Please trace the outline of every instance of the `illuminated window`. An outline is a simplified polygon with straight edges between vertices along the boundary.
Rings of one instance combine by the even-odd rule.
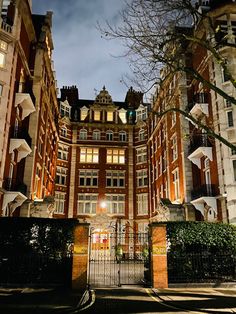
[[[64,214],[65,200],[66,193],[59,192],[55,192],[55,206],[56,208],[54,212],[56,214]]]
[[[80,112],[80,117],[81,121],[84,121],[86,118],[88,114],[88,109],[86,108],[82,108]]]
[[[95,110],[94,113],[94,121],[100,121],[101,119],[101,112],[97,110]]]
[[[105,196],[107,197],[106,198],[107,206],[108,213],[113,214],[121,214],[121,215],[125,214],[125,195],[121,194],[122,195],[116,194],[109,194]]]
[[[124,164],[125,162],[125,150],[123,149],[107,149],[107,163],[112,164]]]
[[[84,194],[78,194],[77,211],[78,214],[96,214],[96,208],[97,204],[98,196],[97,194],[86,194],[82,193]]]
[[[148,194],[146,193],[144,194],[137,194],[137,211],[138,215],[147,215],[148,213]]]
[[[89,163],[98,163],[99,157],[99,149],[97,148],[81,148],[80,151],[80,162]]]
[[[177,137],[176,135],[172,137],[172,144],[171,148],[172,154],[172,161],[175,161],[178,157],[178,150],[177,141]]]
[[[107,120],[108,122],[112,122],[114,120],[113,117],[113,112],[108,111],[107,114]]]
[[[7,48],[8,46],[6,42],[2,40],[0,40],[0,67],[4,67],[6,62],[6,56]]]
[[[141,169],[143,170],[138,170],[137,173],[137,187],[143,187],[148,185],[147,169]]]
[[[87,138],[87,130],[85,129],[81,129],[79,133],[79,139],[82,140],[86,140]]]
[[[175,200],[180,198],[180,194],[179,179],[179,169],[177,168],[172,172],[173,176],[174,192],[175,193],[174,198]]]
[[[80,170],[79,173],[79,186],[98,186],[98,170]]]
[[[124,124],[127,122],[126,115],[126,110],[122,109],[119,111],[119,116],[121,120]]]
[[[106,171],[106,186],[109,187],[124,187],[125,185],[125,172],[123,171]]]

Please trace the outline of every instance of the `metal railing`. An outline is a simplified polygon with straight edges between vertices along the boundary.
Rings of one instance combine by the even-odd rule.
[[[236,256],[232,254],[219,252],[215,253],[211,252],[185,253],[172,252],[168,254],[168,279],[170,283],[179,283],[190,282],[195,283],[199,282],[234,281],[236,280]]]
[[[201,134],[199,135],[193,135],[190,141],[189,150],[189,154],[190,154],[198,148],[201,147],[212,147],[212,144],[207,134]]]
[[[192,200],[196,199],[200,197],[207,196],[216,196],[217,194],[217,192],[216,185],[210,184],[206,184],[198,187],[191,191],[191,194]]]
[[[12,126],[10,132],[10,138],[17,139],[24,139],[31,148],[32,141],[31,137],[30,137],[27,129],[25,128],[20,127],[16,127]]]
[[[3,186],[5,190],[10,191],[15,191],[20,192],[25,195],[26,195],[27,189],[27,185],[22,182],[18,183],[14,183],[12,178],[9,178],[9,177],[5,179],[4,182]]]
[[[4,21],[1,21],[1,29],[5,31],[5,32],[12,33],[13,27]]]

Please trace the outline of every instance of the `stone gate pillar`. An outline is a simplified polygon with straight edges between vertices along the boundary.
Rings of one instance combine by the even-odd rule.
[[[168,288],[168,280],[167,257],[167,252],[166,229],[166,225],[164,224],[156,223],[152,223],[150,226],[151,240],[151,268],[152,282],[152,286],[155,288]]]
[[[81,223],[83,224],[79,224],[75,227],[74,234],[74,247],[73,252],[72,275],[72,289],[78,290],[85,289],[87,284],[87,279],[88,257],[89,235],[89,224],[85,223]]]

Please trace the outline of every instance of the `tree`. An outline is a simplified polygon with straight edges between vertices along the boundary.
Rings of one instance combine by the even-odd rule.
[[[100,27],[102,34],[109,38],[118,38],[124,42],[126,49],[125,56],[129,58],[131,67],[135,78],[136,84],[142,82],[148,90],[154,85],[158,85],[158,89],[161,90],[168,80],[177,74],[181,76],[185,75],[192,85],[194,81],[201,82],[204,87],[215,92],[234,105],[236,105],[236,98],[228,94],[219,86],[206,77],[189,62],[194,51],[199,48],[205,50],[221,68],[227,78],[231,83],[234,89],[236,88],[236,79],[225,53],[222,47],[228,47],[234,54],[236,46],[233,32],[229,33],[220,22],[216,20],[213,13],[215,8],[223,4],[231,4],[234,0],[208,0],[209,7],[205,6],[206,1],[180,0],[131,0],[126,2],[125,8],[120,13],[122,24],[115,26],[107,23],[105,28]],[[176,107],[170,107],[157,114],[161,116],[171,111],[177,111],[211,135],[233,149],[236,149],[235,145],[231,143],[217,133],[209,126],[205,125],[201,119],[196,119],[187,112]]]

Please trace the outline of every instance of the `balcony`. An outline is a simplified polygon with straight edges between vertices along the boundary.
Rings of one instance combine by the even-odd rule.
[[[15,98],[15,107],[17,107],[19,105],[22,109],[22,120],[24,120],[27,116],[36,111],[35,107],[33,102],[34,98],[33,94],[27,93],[16,93]]]
[[[25,195],[26,195],[27,189],[27,185],[22,182],[18,183],[14,183],[12,182],[12,178],[7,178],[4,180],[3,187],[6,191],[14,191],[19,192]]]
[[[193,117],[197,119],[200,116],[204,114],[206,116],[210,115],[209,114],[208,105],[209,101],[208,100],[209,94],[205,93],[198,93],[194,95],[194,101],[192,105],[190,106],[189,107],[189,112]]]
[[[6,32],[11,34],[13,29],[13,26],[10,25],[1,19],[1,16],[0,19],[1,29]]]
[[[191,139],[189,149],[189,154],[188,159],[196,165],[197,165],[200,170],[201,168],[201,159],[204,155],[212,161],[213,160],[212,151],[212,144],[206,134],[200,134],[198,135],[194,135]]]
[[[214,211],[217,217],[217,204],[216,197],[212,196],[201,196],[189,202],[197,209],[197,210],[201,212],[202,216],[204,217],[206,205]]]
[[[202,185],[196,189],[192,190],[191,193],[192,200],[194,200],[201,197],[212,197],[217,195],[216,188],[216,186],[211,184],[204,184],[206,185]]]
[[[11,216],[16,208],[22,205],[25,200],[27,199],[26,195],[27,187],[24,183],[12,184],[12,179],[7,177],[4,181],[3,188],[6,190],[3,196],[3,203],[2,208],[3,212],[3,216]]]
[[[32,140],[28,133],[27,129],[21,128],[16,128],[12,127],[10,131],[10,142],[9,151],[10,155],[15,150],[17,150],[18,151],[17,162],[20,162],[20,160],[26,157],[32,152],[31,148],[31,144]]]

